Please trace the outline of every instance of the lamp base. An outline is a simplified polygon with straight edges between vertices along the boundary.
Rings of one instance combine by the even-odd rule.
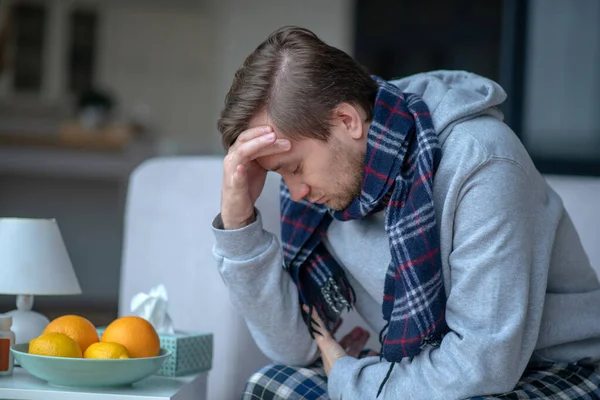
[[[15,334],[15,344],[28,343],[32,339],[36,338],[41,335],[46,326],[50,323],[49,319],[37,312],[30,310],[23,310],[15,309],[4,314],[11,316],[13,320],[11,329]]]

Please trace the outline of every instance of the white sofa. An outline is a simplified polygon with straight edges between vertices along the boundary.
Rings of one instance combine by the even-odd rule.
[[[238,399],[247,378],[268,361],[255,345],[243,320],[230,305],[227,290],[218,273],[212,255],[213,237],[210,224],[219,211],[222,170],[221,157],[176,157],[152,159],[139,166],[131,176],[127,195],[119,309],[120,315],[129,313],[129,303],[135,293],[148,291],[160,282],[167,288],[169,299],[169,311],[176,329],[186,331],[209,331],[214,333],[214,357],[208,383],[209,399],[229,400]],[[600,267],[600,179],[570,177],[548,176],[548,181],[562,196],[595,266]],[[266,229],[279,235],[278,176],[269,173],[266,187],[257,205],[263,215]],[[346,317],[340,335],[358,324],[366,324],[355,314]],[[376,335],[372,335],[370,345],[378,349]]]

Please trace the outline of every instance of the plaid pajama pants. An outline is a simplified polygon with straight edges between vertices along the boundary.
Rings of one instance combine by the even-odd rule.
[[[600,375],[591,369],[577,364],[555,363],[535,363],[528,367],[512,392],[491,396],[475,397],[470,400],[506,399],[510,400],[533,399],[565,400],[573,399],[588,400],[595,400],[600,399]],[[327,380],[321,364],[318,362],[309,367],[302,368],[271,364],[252,375],[248,382],[242,397],[243,400],[277,400],[281,399],[298,400],[327,400]],[[374,388],[374,399],[377,388]]]

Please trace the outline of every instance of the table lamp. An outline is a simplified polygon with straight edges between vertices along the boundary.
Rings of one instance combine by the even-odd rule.
[[[63,295],[80,294],[81,290],[63,240],[57,223],[55,219],[0,218],[0,294],[16,295],[16,309],[5,314],[13,317],[12,329],[16,337],[16,343],[25,343],[39,336],[49,322],[48,318],[32,310],[34,295]]]

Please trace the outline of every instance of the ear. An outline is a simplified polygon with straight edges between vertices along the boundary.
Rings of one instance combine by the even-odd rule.
[[[361,139],[363,135],[363,123],[359,109],[355,106],[346,102],[341,103],[334,109],[333,116],[334,123],[339,126],[343,133],[353,139]]]

